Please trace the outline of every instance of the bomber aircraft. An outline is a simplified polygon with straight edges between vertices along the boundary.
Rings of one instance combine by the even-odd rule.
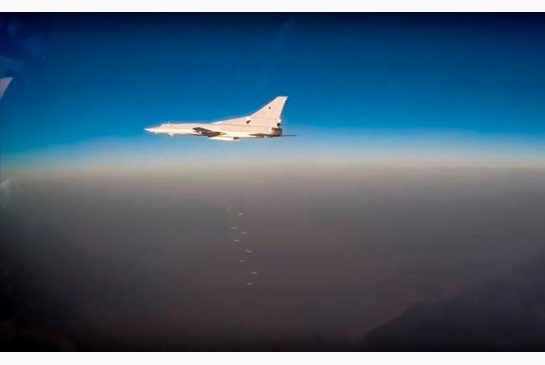
[[[252,114],[245,116],[207,123],[198,123],[171,121],[163,123],[157,126],[145,128],[146,131],[158,134],[160,133],[172,136],[177,135],[185,135],[204,136],[211,140],[228,141],[237,141],[242,138],[268,138],[293,136],[295,135],[285,135],[281,126],[281,113],[287,98],[286,96],[278,96],[270,102]]]

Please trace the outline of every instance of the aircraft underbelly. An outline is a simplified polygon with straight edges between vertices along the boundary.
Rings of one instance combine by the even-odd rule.
[[[256,135],[262,134],[266,131],[261,128],[248,128],[242,129],[239,127],[222,126],[218,128],[210,128],[214,131],[221,132],[223,136],[226,136],[238,138],[256,138]]]

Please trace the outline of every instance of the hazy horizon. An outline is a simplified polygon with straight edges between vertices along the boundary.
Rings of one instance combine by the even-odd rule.
[[[24,261],[10,276],[22,282],[24,296],[17,300],[17,312],[30,316],[43,329],[82,349],[116,348],[185,349],[317,348],[357,349],[368,332],[396,317],[416,303],[435,303],[514,272],[545,253],[542,224],[545,214],[545,171],[513,169],[268,169],[239,168],[235,171],[183,170],[168,173],[118,172],[36,175],[28,175],[10,181],[10,193],[2,211],[2,232],[9,252]]]

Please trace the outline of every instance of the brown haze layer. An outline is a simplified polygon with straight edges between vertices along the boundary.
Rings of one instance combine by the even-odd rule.
[[[23,174],[13,178],[3,193],[1,229],[2,300],[1,335],[16,344],[21,333],[29,333],[72,349],[357,349],[369,332],[399,316],[412,304],[440,302],[509,274],[545,253],[545,174],[544,170],[512,169],[285,168],[263,169],[237,167],[235,172],[226,168],[213,171],[195,167],[138,172],[92,171]]]

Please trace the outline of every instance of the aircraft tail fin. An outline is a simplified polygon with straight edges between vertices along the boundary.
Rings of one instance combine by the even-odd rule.
[[[280,117],[287,98],[286,96],[278,96],[255,112],[248,116],[219,121],[213,124],[245,125],[266,127],[275,128],[279,128],[281,121]]]
[[[278,96],[270,102],[249,116],[250,123],[247,123],[251,125],[262,126],[269,126],[272,128],[280,126],[281,121],[280,117],[285,103],[288,97],[285,96]]]

